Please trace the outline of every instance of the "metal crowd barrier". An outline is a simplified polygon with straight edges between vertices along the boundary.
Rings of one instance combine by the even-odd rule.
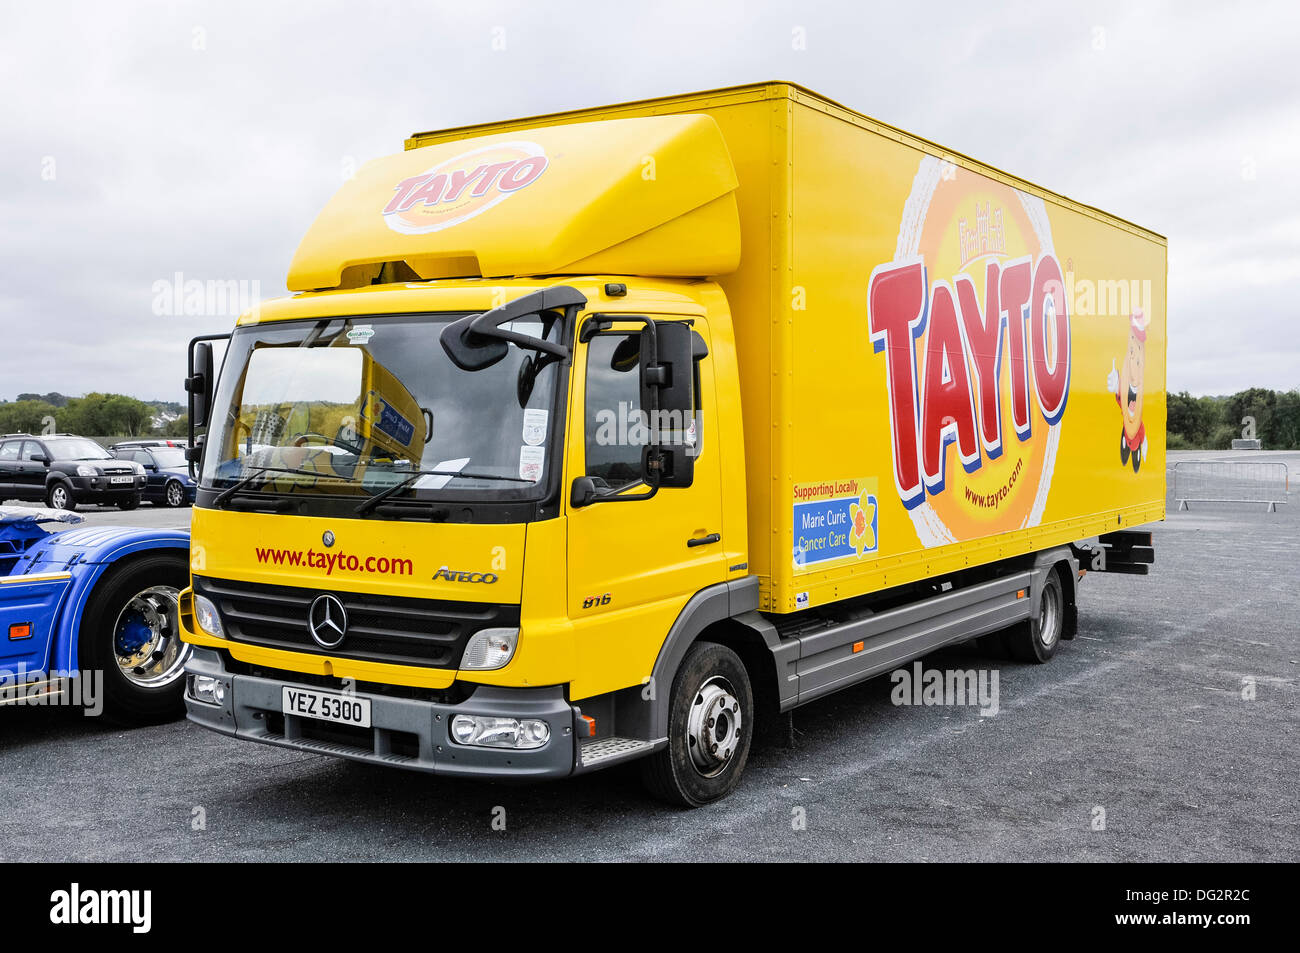
[[[1185,461],[1174,464],[1174,497],[1178,504],[1178,510],[1189,510],[1189,502],[1242,503],[1268,504],[1268,512],[1275,512],[1277,505],[1286,503],[1289,486],[1288,466],[1280,463],[1246,462],[1201,462]]]

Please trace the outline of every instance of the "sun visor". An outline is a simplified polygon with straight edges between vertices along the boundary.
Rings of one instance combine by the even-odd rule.
[[[369,162],[331,199],[302,240],[290,267],[287,285],[293,292],[370,284],[386,265],[393,279],[591,273],[676,276],[721,275],[736,269],[740,255],[740,231],[735,199],[737,177],[722,135],[712,117],[689,114],[552,126],[427,146]]]

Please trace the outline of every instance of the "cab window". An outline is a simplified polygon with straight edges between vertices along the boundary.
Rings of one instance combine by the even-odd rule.
[[[593,336],[588,345],[586,384],[586,474],[612,487],[624,485],[640,480],[642,452],[648,437],[640,413],[639,333],[604,333]]]
[[[585,413],[586,474],[615,487],[638,481],[641,477],[642,452],[649,439],[648,421],[642,411],[640,392],[640,331],[629,333],[599,333],[588,344]],[[700,367],[698,359],[694,365],[692,382],[694,419],[678,437],[693,446],[696,459],[702,453]]]

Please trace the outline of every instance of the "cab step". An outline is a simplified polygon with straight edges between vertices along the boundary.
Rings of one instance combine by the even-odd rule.
[[[648,753],[656,747],[650,742],[642,740],[618,737],[601,738],[583,742],[580,749],[582,768],[590,768],[618,761],[627,760],[642,754]]]

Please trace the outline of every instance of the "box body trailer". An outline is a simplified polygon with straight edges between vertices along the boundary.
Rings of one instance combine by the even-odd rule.
[[[213,405],[192,532],[202,554],[180,608],[192,656],[190,718],[247,739],[454,774],[561,776],[644,756],[651,788],[680,803],[702,804],[731,791],[742,770],[757,713],[783,711],[951,643],[989,635],[1019,658],[1045,662],[1074,633],[1077,583],[1087,569],[1143,573],[1153,558],[1149,534],[1134,528],[1164,517],[1165,241],[1158,235],[872,120],[791,84],[771,83],[411,136],[403,153],[364,165],[310,227],[289,269],[291,296],[240,318],[215,392],[207,342],[193,344],[190,383],[201,423]],[[377,399],[370,379],[383,379],[400,400]]]

